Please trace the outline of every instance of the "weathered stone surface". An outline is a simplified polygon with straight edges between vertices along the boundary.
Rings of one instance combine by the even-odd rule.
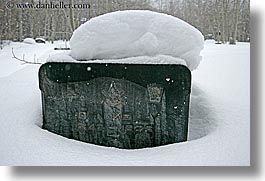
[[[81,63],[46,63],[40,68],[39,75],[39,83],[42,94],[43,120],[43,128],[60,135],[82,141],[99,145],[130,149],[151,147],[184,141],[188,139],[187,138],[191,76],[190,72],[185,66],[179,65],[145,65],[123,64],[101,64],[97,63],[93,64]]]

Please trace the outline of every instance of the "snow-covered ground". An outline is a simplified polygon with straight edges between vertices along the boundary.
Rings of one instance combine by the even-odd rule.
[[[53,44],[49,43],[49,42],[45,44],[39,43],[33,44],[14,42],[12,42],[8,45],[4,46],[2,50],[0,48],[0,59],[1,57],[0,64],[0,77],[4,77],[9,75],[27,66],[27,65],[23,64],[15,59],[12,59],[13,55],[12,53],[12,49],[13,47],[13,52],[14,54],[17,58],[26,60],[32,62],[41,63],[46,62],[47,59],[56,53],[65,52],[65,51],[60,50],[54,51],[54,47],[60,48],[64,47],[69,46],[69,42],[67,45],[64,41],[57,41]]]
[[[24,54],[25,59],[33,61],[35,56],[35,61],[42,62],[56,52],[52,48],[62,45],[63,41],[52,44],[38,44],[12,43],[0,51],[0,156],[0,165],[132,165],[155,165],[159,166],[168,165],[209,165],[238,165],[245,166],[250,165],[250,43],[239,43],[235,45],[217,45],[208,40],[202,53],[202,61],[198,69],[192,72],[193,84],[191,98],[189,136],[189,141],[160,147],[137,150],[123,150],[92,145],[62,137],[41,129],[42,120],[40,91],[38,87],[38,65],[21,64],[18,60],[12,58],[11,48],[13,47],[16,55],[21,58]]]

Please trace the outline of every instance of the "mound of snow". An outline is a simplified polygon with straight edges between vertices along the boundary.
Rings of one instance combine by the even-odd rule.
[[[71,50],[70,54],[74,59],[79,60],[104,59],[116,59],[141,56],[155,56],[161,54],[166,55],[185,60],[188,67],[192,70],[196,68],[199,64],[201,59],[200,52],[203,49],[204,39],[203,35],[197,29],[185,22],[175,17],[169,15],[143,10],[130,10],[128,11],[119,11],[106,14],[93,18],[75,30],[70,41]]]
[[[32,44],[36,44],[35,40],[32,38],[25,38],[23,41],[23,43]]]

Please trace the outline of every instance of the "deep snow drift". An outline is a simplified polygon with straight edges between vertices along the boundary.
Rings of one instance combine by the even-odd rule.
[[[202,165],[206,166],[215,165],[245,166],[250,164],[250,52],[250,43],[238,43],[234,46],[228,45],[216,45],[212,42],[207,41],[202,52],[203,61],[198,69],[192,72],[193,85],[191,96],[191,101],[189,127],[189,141],[155,148],[150,148],[138,150],[123,150],[98,146],[93,145],[62,137],[41,129],[42,124],[40,91],[38,87],[38,71],[39,65],[22,65],[17,60],[13,59],[10,51],[12,46],[16,48],[17,55],[21,56],[23,52],[30,60],[30,55],[37,54],[37,58],[47,57],[57,52],[53,50],[54,45],[49,44],[41,45],[30,45],[22,43],[12,43],[0,51],[0,73],[5,71],[5,74],[0,74],[0,152],[0,165],[131,165],[154,165],[158,166],[169,165]]]
[[[131,10],[127,11],[119,11],[106,14],[93,18],[75,30],[70,41],[71,51],[70,55],[77,60],[106,59],[118,59],[131,57],[165,55],[185,60],[189,69],[194,70],[199,64],[201,59],[200,52],[203,48],[204,39],[201,33],[197,29],[185,22],[175,17],[168,15],[149,11],[137,10]]]

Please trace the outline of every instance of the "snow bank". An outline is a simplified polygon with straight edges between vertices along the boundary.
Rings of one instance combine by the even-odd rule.
[[[18,42],[13,42],[0,51],[0,75],[9,69],[5,77],[0,77],[0,134],[0,165],[19,166],[67,166],[120,166],[124,165],[131,166],[243,166],[250,165],[250,59],[250,43],[238,43],[234,47],[227,44],[217,45],[212,42],[206,42],[202,55],[204,60],[197,71],[193,71],[193,86],[191,95],[189,127],[189,141],[187,142],[152,148],[137,150],[122,150],[94,145],[66,138],[41,129],[42,119],[41,99],[38,84],[38,73],[39,65],[22,64],[16,59],[12,60],[11,48],[14,47],[20,58],[25,53],[27,58],[37,52],[37,57],[54,49],[54,44],[37,44],[33,46]]]
[[[32,44],[36,44],[35,40],[32,38],[25,38],[23,41],[23,43]]]
[[[79,60],[104,59],[117,59],[141,56],[155,56],[161,54],[185,60],[188,67],[192,70],[196,68],[199,64],[201,59],[200,52],[203,48],[204,39],[201,33],[197,29],[185,22],[179,19],[169,15],[143,10],[131,10],[127,11],[119,11],[103,15],[93,18],[75,30],[70,41],[71,50],[70,54],[74,59]]]

